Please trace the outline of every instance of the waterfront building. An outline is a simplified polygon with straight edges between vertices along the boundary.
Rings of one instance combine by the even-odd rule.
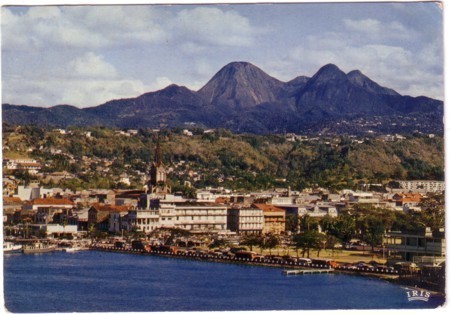
[[[262,210],[264,218],[264,226],[262,232],[263,234],[270,233],[276,234],[280,234],[285,232],[285,222],[286,214],[284,209],[268,204],[264,204],[254,203],[252,206],[261,210]]]
[[[408,233],[396,232],[389,232],[384,237],[384,245],[387,252],[387,256],[392,262],[400,260],[411,261],[415,258],[424,257],[445,257],[446,245],[445,241],[444,230],[433,232],[428,227],[425,230],[417,233],[412,232]]]
[[[141,196],[140,206],[136,209],[129,211],[128,220],[130,226],[136,226],[139,231],[150,232],[158,228],[179,228],[187,230],[202,232],[210,230],[213,231],[226,230],[227,226],[227,206],[204,200],[191,200],[185,199],[180,196],[169,194],[159,195],[159,198],[154,198],[156,194],[145,194]]]
[[[185,203],[179,203],[175,205],[175,227],[196,232],[218,232],[227,230],[227,207],[223,205],[211,203],[195,203],[187,202]]]
[[[161,227],[160,222],[160,216],[158,208],[151,208],[147,209],[143,208],[136,208],[128,212],[127,219],[128,227],[127,225],[127,230],[131,230],[134,226],[138,230],[147,233],[152,232],[152,231]]]
[[[93,204],[88,211],[88,226],[94,226],[95,229],[99,231],[108,231],[110,226],[109,227],[110,217],[110,213],[115,212],[127,212],[131,207],[127,206],[105,205],[97,204]]]
[[[88,223],[89,207],[84,207],[86,208],[76,209],[72,210],[72,215],[68,217],[68,224],[75,225],[77,225],[79,230],[83,231],[87,231],[88,229]]]
[[[59,238],[64,237],[71,236],[73,237],[77,235],[78,231],[77,225],[72,225],[50,224],[30,224],[27,226],[29,234],[37,237],[54,238]]]
[[[236,232],[239,234],[261,234],[264,226],[264,217],[263,212],[260,208],[245,206],[234,206],[227,209],[227,228],[231,231]]]
[[[108,230],[109,232],[114,233],[118,233],[124,230],[123,219],[124,221],[127,217],[128,211],[113,211],[109,213]]]

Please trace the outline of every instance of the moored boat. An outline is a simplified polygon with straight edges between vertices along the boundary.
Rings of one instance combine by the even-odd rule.
[[[14,242],[4,242],[3,245],[3,252],[8,254],[15,253],[21,253],[23,249],[22,246],[23,245],[12,243]]]
[[[77,246],[72,246],[74,247],[68,247],[63,249],[63,251],[68,252],[76,252],[82,250],[82,248]]]
[[[39,253],[43,253],[55,251],[57,248],[57,246],[46,243],[40,242],[37,242],[29,244],[23,246],[23,252],[26,254]]]

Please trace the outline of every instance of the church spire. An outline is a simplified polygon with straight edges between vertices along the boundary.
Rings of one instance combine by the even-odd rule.
[[[150,179],[148,185],[148,194],[163,195],[170,193],[171,189],[167,182],[167,173],[166,168],[163,163],[161,150],[160,143],[160,137],[158,136],[157,142],[155,147],[155,151],[154,160],[150,168]]]
[[[154,162],[156,166],[160,166],[162,163],[162,157],[160,145],[160,139],[159,134],[157,140],[157,141],[154,154]]]

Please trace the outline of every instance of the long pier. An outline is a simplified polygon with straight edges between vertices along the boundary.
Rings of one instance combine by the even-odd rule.
[[[284,275],[296,275],[313,274],[330,273],[334,271],[335,270],[331,268],[329,269],[300,269],[288,270],[284,270],[282,271]]]

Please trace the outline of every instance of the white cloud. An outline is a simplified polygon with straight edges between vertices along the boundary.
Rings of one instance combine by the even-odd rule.
[[[167,77],[157,77],[154,84],[151,86],[153,90],[159,90],[164,88],[172,84],[173,84],[172,80]]]
[[[142,82],[138,80],[116,79],[96,79],[92,78],[76,79],[72,79],[68,87],[68,82],[55,78],[44,78],[41,80],[31,80],[23,81],[18,78],[16,79],[10,79],[7,84],[3,84],[2,97],[3,103],[25,104],[35,106],[49,107],[58,104],[70,104],[81,108],[99,105],[113,99],[133,97],[143,94],[147,90]]]
[[[225,11],[218,8],[208,7],[195,7],[197,8],[183,10],[179,12],[174,22],[173,26],[181,36],[190,36],[191,45],[195,43],[202,46],[208,45],[231,46],[251,46],[254,42],[254,36],[259,32],[250,23],[248,19],[242,16],[233,10]]]
[[[132,6],[66,6],[61,7],[51,6],[36,6],[21,14],[12,13],[8,7],[2,7],[2,29],[3,36],[2,43],[6,50],[21,49],[48,49],[53,46],[83,48],[96,48],[114,46],[123,46],[138,42],[161,42],[166,36],[158,21],[159,17],[151,12],[150,7]]]
[[[87,52],[81,57],[79,57],[69,62],[68,67],[69,74],[78,77],[108,78],[114,78],[118,76],[118,74],[114,66],[104,60],[103,56],[97,55],[91,52]]]
[[[352,32],[356,34],[362,34],[366,36],[371,36],[371,41],[377,40],[398,39],[408,39],[413,36],[412,30],[408,31],[402,24],[397,21],[393,21],[388,23],[384,22],[374,19],[364,19],[360,20],[344,19],[343,22],[346,30]]]
[[[405,47],[385,44],[372,44],[371,38],[364,43],[349,36],[346,32],[340,33],[327,33],[316,37],[312,35],[305,44],[296,47],[288,53],[285,62],[296,65],[296,69],[304,69],[304,75],[313,75],[322,66],[328,63],[334,63],[346,72],[356,69],[360,70],[371,79],[383,86],[395,89],[402,94],[414,96],[426,95],[434,98],[443,99],[443,77],[441,71],[433,71],[441,66],[439,44],[426,47],[421,51],[412,51]],[[377,27],[378,23],[367,20],[364,24],[369,26],[373,24]],[[296,71],[291,78],[283,78],[287,80],[301,74]],[[326,45],[329,40],[331,45]]]
[[[202,86],[227,62],[240,60],[252,62],[278,79],[289,80],[299,75],[312,75],[325,63],[335,63],[344,71],[359,69],[372,79],[403,94],[422,95],[443,98],[443,48],[437,21],[409,5],[401,5],[405,12],[376,14],[371,11],[364,15],[351,12],[331,18],[329,24],[320,22],[326,17],[324,12],[314,12],[308,16],[283,10],[290,7],[266,6],[267,12],[260,6],[255,7],[226,5],[210,6],[124,6],[54,6],[22,8],[2,7],[3,97],[7,102],[49,106],[64,102],[82,106],[99,104],[113,98],[134,97],[142,93],[163,88],[174,83],[196,90]],[[411,15],[412,7],[416,13]]]
[[[145,92],[143,83],[137,80],[124,80],[120,79],[114,80],[107,80],[89,79],[87,80],[76,80],[71,82],[72,89],[66,89],[61,96],[62,102],[81,107],[97,106],[110,100],[122,98],[135,97]]]

